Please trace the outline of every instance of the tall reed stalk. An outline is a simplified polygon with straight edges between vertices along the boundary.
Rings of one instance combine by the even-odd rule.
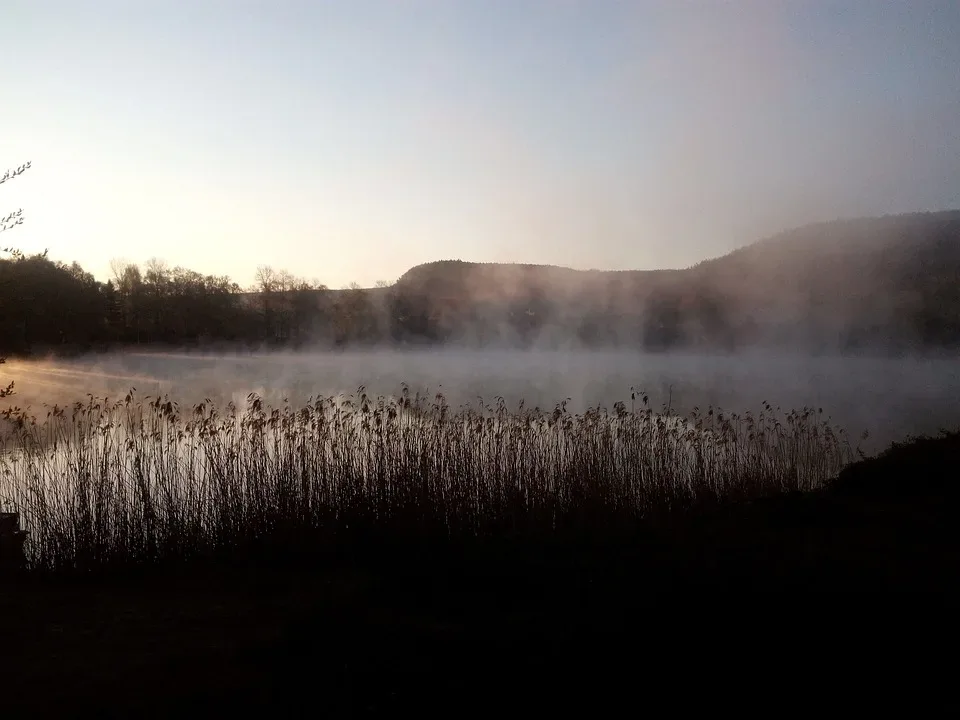
[[[759,414],[727,414],[713,408],[683,418],[667,409],[654,413],[645,394],[632,390],[630,408],[624,403],[574,414],[562,402],[551,411],[523,407],[511,412],[502,399],[451,409],[443,396],[412,395],[404,384],[399,397],[370,397],[361,386],[355,395],[312,399],[305,406],[268,407],[254,394],[242,409],[233,403],[219,409],[210,400],[185,410],[165,396],[138,400],[133,392],[113,403],[92,397],[69,408],[51,407],[44,419],[13,412],[7,447],[14,448],[0,459],[0,500],[20,513],[29,536],[26,547],[29,568],[51,571],[84,571],[214,555],[269,542],[292,551],[352,533],[374,533],[396,539],[503,536],[549,537],[578,527],[600,532],[697,503],[816,488],[855,458],[845,436],[812,408],[784,413],[765,404]]]

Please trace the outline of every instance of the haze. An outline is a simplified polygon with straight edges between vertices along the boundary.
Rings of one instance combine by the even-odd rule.
[[[821,407],[825,416],[846,432],[852,444],[871,454],[910,435],[933,434],[956,425],[960,403],[960,385],[953,358],[818,358],[754,353],[723,357],[679,353],[655,354],[615,351],[527,352],[443,350],[424,352],[373,352],[220,354],[127,352],[51,361],[14,361],[5,366],[5,375],[18,382],[17,402],[44,417],[44,404],[87,402],[87,394],[119,400],[133,387],[140,397],[166,395],[186,406],[208,398],[222,407],[231,401],[244,408],[247,394],[255,392],[276,408],[286,399],[299,408],[311,397],[355,394],[362,384],[370,395],[398,396],[403,382],[432,401],[439,391],[453,408],[482,400],[492,406],[501,395],[512,411],[522,399],[526,406],[552,410],[555,404],[569,398],[568,408],[575,412],[600,405],[612,411],[615,401],[630,403],[631,385],[648,393],[654,410],[669,403],[673,411],[687,415],[696,405],[705,411],[710,404],[729,412],[761,411],[764,400],[784,410]]]
[[[0,156],[9,166],[31,159],[34,169],[4,190],[4,203],[25,210],[15,243],[27,253],[50,248],[52,258],[78,262],[104,281],[118,256],[139,263],[153,256],[206,273],[227,274],[246,287],[260,264],[284,267],[333,287],[393,279],[415,264],[444,258],[541,263],[608,269],[684,267],[792,226],[837,218],[960,206],[960,4],[953,2],[743,1],[739,2],[449,1],[250,2],[243,0],[164,2],[8,0],[4,5],[4,105],[0,120]]]

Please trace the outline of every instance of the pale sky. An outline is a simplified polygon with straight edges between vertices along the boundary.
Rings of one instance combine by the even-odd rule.
[[[205,273],[228,274],[243,285],[251,284],[257,265],[265,264],[334,286],[395,279],[412,265],[439,259],[543,263],[606,269],[684,267],[792,226],[841,217],[960,207],[960,2],[909,0],[606,1],[602,0],[163,0],[2,0],[3,62],[0,72],[0,172],[32,160],[29,172],[0,188],[0,215],[22,206],[26,223],[0,238],[29,252],[49,248],[53,259],[76,261],[105,281],[112,258],[142,262],[153,256]]]

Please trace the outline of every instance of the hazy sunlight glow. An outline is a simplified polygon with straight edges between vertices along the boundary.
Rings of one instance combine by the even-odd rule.
[[[8,66],[0,131],[0,157],[6,165],[32,160],[34,169],[4,190],[4,207],[24,207],[25,224],[16,230],[18,246],[80,264],[105,280],[113,257],[142,262],[151,257],[251,285],[257,264],[270,264],[334,286],[394,279],[414,264],[440,259],[533,262],[608,269],[688,266],[787,227],[836,217],[938,209],[960,205],[960,42],[960,5],[950,1],[882,2],[608,2],[484,1],[336,2],[221,0],[182,2],[11,0],[4,5]]]

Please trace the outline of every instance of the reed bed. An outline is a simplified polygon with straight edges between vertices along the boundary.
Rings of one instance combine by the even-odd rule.
[[[523,407],[508,409],[502,398],[451,409],[442,395],[415,394],[403,385],[397,397],[369,397],[362,386],[355,395],[317,398],[302,406],[267,406],[257,394],[221,408],[208,401],[186,409],[166,397],[137,398],[133,392],[115,403],[96,398],[68,407],[50,407],[43,419],[18,410],[8,413],[7,453],[0,457],[0,504],[21,514],[27,536],[27,566],[39,571],[82,572],[230,554],[267,546],[290,554],[348,538],[377,538],[389,542],[496,537],[553,537],[572,532],[602,534],[629,527],[648,517],[708,503],[785,491],[814,489],[837,474],[855,456],[844,434],[813,408],[784,413],[766,403],[758,414],[726,414],[713,408],[680,416],[667,408],[654,412],[645,393],[631,389],[630,401],[573,414],[563,402],[551,410]]]

